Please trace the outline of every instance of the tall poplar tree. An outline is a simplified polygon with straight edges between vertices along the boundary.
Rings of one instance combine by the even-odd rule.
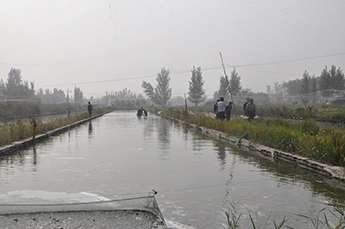
[[[144,89],[144,93],[148,96],[150,100],[154,102],[155,104],[160,105],[165,107],[167,103],[170,100],[171,96],[172,90],[173,89],[169,88],[170,76],[169,78],[170,71],[164,67],[159,71],[161,72],[157,74],[156,80],[158,84],[155,88],[149,83],[144,81],[142,83],[142,88]]]
[[[27,98],[34,97],[35,92],[34,87],[34,82],[31,82],[29,88],[29,84],[27,81],[23,81],[22,78],[21,72],[23,72],[19,69],[13,68],[11,68],[9,74],[8,72],[8,77],[6,85],[6,94],[8,98],[16,99],[21,98]]]
[[[235,67],[234,69],[231,73],[230,82],[229,81],[232,95],[236,96],[237,95],[238,95],[242,88],[241,83],[241,76],[237,75],[239,74],[237,73]]]
[[[205,91],[203,87],[204,86],[204,82],[202,76],[201,67],[198,67],[197,69],[194,67],[193,66],[191,81],[189,81],[189,90],[188,95],[189,93],[188,99],[197,106],[201,103],[205,101],[207,97],[205,95]]]
[[[230,94],[228,90],[228,86],[226,78],[223,76],[221,76],[220,79],[220,85],[219,89],[215,94],[214,92],[214,96],[216,96],[215,100],[216,99],[219,99],[220,97],[224,97],[225,102],[230,100]]]

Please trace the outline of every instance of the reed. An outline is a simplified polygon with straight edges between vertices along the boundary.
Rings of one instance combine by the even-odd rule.
[[[34,118],[30,119],[19,119],[14,122],[9,122],[3,119],[3,123],[0,127],[0,146],[6,145],[16,141],[31,138],[35,139],[37,133],[45,133],[51,131],[60,127],[68,125],[84,119],[88,118],[88,113],[85,112],[80,114],[69,116],[71,117],[60,117],[56,119],[52,119],[47,122],[38,121]],[[100,114],[105,112],[108,110],[102,109],[94,110],[94,114]]]
[[[173,109],[159,109],[161,114],[167,116],[177,119],[182,120],[212,129],[220,131],[233,136],[239,137],[246,133],[245,138],[252,141],[274,148],[288,152],[305,156],[311,159],[332,165],[345,166],[345,129],[325,124],[321,125],[310,119],[302,121],[294,121],[283,119],[260,119],[249,122],[240,118],[232,118],[229,122],[213,118],[201,113],[195,114],[183,110]]]
[[[299,217],[310,220],[312,224],[314,229],[341,229],[345,228],[345,217],[344,210],[340,207],[334,203],[331,206],[333,210],[329,210],[325,207],[318,211],[317,215],[313,217],[307,216],[300,214],[294,214],[294,216]],[[237,209],[239,204],[238,201],[236,204],[230,203],[229,209],[225,213],[227,220],[227,228],[230,229],[241,228],[241,222],[240,220],[244,213],[240,213]],[[268,228],[270,219],[269,215],[266,220],[262,223],[253,217],[249,211],[248,213],[251,225],[253,229],[262,228]],[[276,222],[273,218],[273,228],[278,229],[285,227],[286,228],[294,229],[294,227],[288,226],[288,219],[284,216],[280,222]],[[331,215],[333,215],[336,222],[330,222],[329,217]]]

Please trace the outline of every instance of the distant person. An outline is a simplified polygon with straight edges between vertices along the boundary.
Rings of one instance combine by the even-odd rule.
[[[137,116],[139,117],[143,116],[147,116],[148,114],[146,110],[142,107],[137,111]]]
[[[250,98],[246,98],[246,101],[243,105],[243,116],[247,116],[246,109],[246,107],[250,100]]]
[[[225,98],[221,97],[219,102],[217,103],[218,115],[220,120],[224,120],[225,118],[225,114],[226,102],[225,104],[224,99]]]
[[[149,115],[148,114],[146,110],[142,108],[144,115],[145,116]]]
[[[89,102],[88,103],[87,108],[89,115],[90,118],[92,116],[92,112],[94,108],[92,104]]]
[[[138,109],[137,114],[138,117],[141,117],[143,112],[142,109]]]
[[[217,99],[216,103],[214,105],[214,114],[216,114],[216,119],[218,119],[219,118],[218,113],[218,102],[221,100]]]
[[[248,117],[248,118],[249,123],[252,119],[253,120],[256,115],[256,107],[254,103],[253,104],[254,100],[252,99],[251,98],[249,102],[246,106],[246,113]]]
[[[225,110],[225,114],[228,122],[230,120],[232,107],[232,102],[228,102],[230,103],[226,106]]]

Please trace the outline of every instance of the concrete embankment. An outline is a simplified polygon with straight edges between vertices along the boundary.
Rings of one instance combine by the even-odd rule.
[[[263,155],[267,157],[271,157],[275,159],[287,161],[298,165],[327,175],[331,177],[339,180],[345,183],[345,168],[338,166],[333,166],[317,162],[309,159],[305,157],[285,152],[272,148],[255,143],[243,138],[240,142],[241,147],[246,147],[251,150],[256,151]],[[222,132],[210,129],[190,123],[183,121],[174,119],[170,117],[160,116],[175,122],[177,122],[186,127],[191,128],[198,132],[219,140],[234,144],[238,141],[237,137],[230,136]]]
[[[51,136],[55,136],[59,134],[67,131],[77,126],[87,122],[104,115],[107,113],[103,113],[94,116],[90,118],[84,119],[74,123],[64,126],[48,132],[47,133],[39,134],[35,136],[35,139],[31,138],[13,142],[11,144],[0,147],[0,156],[3,155],[9,154],[34,144],[50,137]]]

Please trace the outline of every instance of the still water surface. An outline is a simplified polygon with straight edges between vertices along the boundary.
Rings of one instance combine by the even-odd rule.
[[[280,222],[285,215],[289,220],[287,225],[297,228],[312,228],[309,220],[293,215],[300,214],[316,217],[318,211],[333,202],[343,205],[345,201],[345,184],[299,167],[260,156],[253,152],[240,149],[212,139],[207,138],[168,120],[150,114],[144,118],[137,118],[135,111],[120,111],[111,113],[57,136],[53,137],[35,146],[12,155],[0,157],[0,199],[2,203],[24,202],[33,199],[41,198],[47,201],[63,200],[70,201],[81,197],[81,193],[112,199],[146,196],[153,189],[158,191],[156,198],[163,214],[171,227],[182,228],[181,224],[195,228],[223,228],[226,223],[225,213],[230,207],[230,203],[237,205],[236,210],[243,214],[240,223],[241,228],[251,228],[248,212],[257,220],[257,225],[266,223],[267,216]]]

